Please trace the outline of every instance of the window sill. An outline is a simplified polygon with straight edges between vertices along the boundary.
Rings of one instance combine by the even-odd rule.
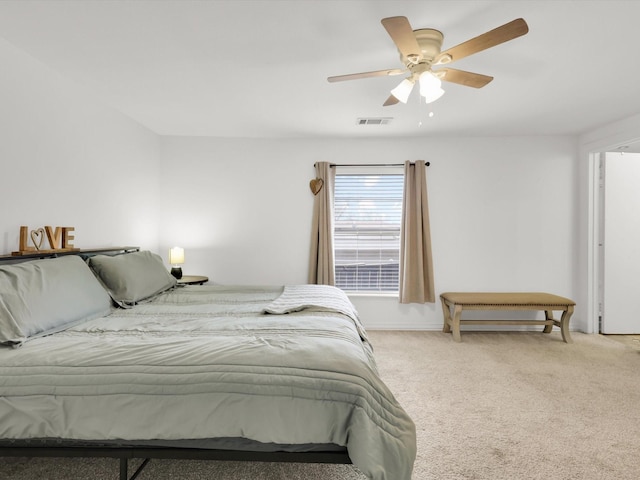
[[[347,296],[352,297],[365,297],[388,298],[393,298],[398,299],[399,297],[397,292],[370,292],[348,291],[345,290],[344,292]]]

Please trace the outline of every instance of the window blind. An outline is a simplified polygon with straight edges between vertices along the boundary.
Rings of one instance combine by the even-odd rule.
[[[403,174],[336,174],[334,197],[335,226],[334,235],[336,286],[347,291],[382,292],[397,292],[399,285],[399,263],[400,231],[403,195]]]

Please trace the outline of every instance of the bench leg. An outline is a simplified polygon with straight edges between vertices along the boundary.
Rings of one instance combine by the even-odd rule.
[[[453,316],[451,315],[451,311],[450,307],[445,300],[441,298],[444,319],[443,330],[444,333],[452,333],[453,339],[457,342],[461,342],[460,331],[460,321],[462,309],[462,306],[460,305],[453,304]]]
[[[450,308],[447,304],[443,297],[441,299],[442,306],[443,312],[443,317],[444,321],[443,326],[443,333],[449,333],[452,331],[451,330],[450,326],[452,322],[450,312]]]
[[[545,310],[545,320],[548,321],[554,321],[553,311],[551,310]],[[553,329],[554,324],[544,325],[543,333],[551,333]]]
[[[451,315],[451,308],[444,298],[440,297],[440,301],[442,302],[442,315],[444,318],[444,322],[442,326],[442,331],[445,333],[450,333],[453,335],[453,339],[457,342],[461,342],[460,335],[460,316],[462,313],[462,306],[460,305],[453,304],[453,318]]]
[[[455,342],[461,342],[460,327],[460,322],[462,309],[462,305],[454,305],[454,313],[452,319],[452,335]]]
[[[570,305],[562,314],[560,322],[560,326],[562,337],[565,343],[573,343],[572,339],[569,332],[569,322],[574,310],[574,306]]]

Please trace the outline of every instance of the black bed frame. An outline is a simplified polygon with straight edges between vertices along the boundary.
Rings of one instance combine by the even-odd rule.
[[[119,480],[135,480],[151,459],[179,459],[233,461],[308,463],[343,464],[352,464],[351,460],[346,450],[328,451],[296,452],[277,451],[272,452],[234,450],[204,449],[172,447],[145,447],[127,446],[123,447],[63,446],[0,446],[0,457],[23,457],[34,458],[39,457],[76,458],[116,458],[120,460]],[[21,261],[70,255],[78,255],[86,257],[99,254],[115,255],[139,251],[139,247],[127,246],[125,247],[112,247],[41,253],[36,252],[20,256],[6,255],[0,256],[0,263],[13,263]],[[129,478],[129,462],[132,458],[144,460]]]
[[[346,451],[287,452],[283,451],[271,452],[196,449],[192,448],[166,447],[23,447],[0,447],[0,457],[47,457],[68,458],[72,457],[85,458],[118,458],[120,462],[119,480],[135,480],[151,459],[183,459],[200,460],[270,462],[343,464],[352,464]],[[129,478],[129,467],[128,462],[132,459],[142,459],[144,460]]]

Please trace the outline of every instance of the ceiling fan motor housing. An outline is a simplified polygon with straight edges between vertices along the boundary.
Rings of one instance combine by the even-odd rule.
[[[418,44],[421,50],[421,54],[422,60],[429,64],[432,63],[436,56],[440,54],[444,36],[440,31],[433,29],[416,29],[414,32]]]

